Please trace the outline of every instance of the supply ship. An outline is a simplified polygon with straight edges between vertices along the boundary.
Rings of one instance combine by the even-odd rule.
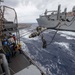
[[[56,10],[49,11],[47,10],[44,12],[45,13],[39,16],[41,17],[37,18],[37,21],[40,27],[52,28],[64,30],[68,30],[72,31],[70,30],[75,31],[75,6],[73,7],[71,12],[67,12],[67,8],[66,7],[62,13],[61,10],[61,5],[58,5],[58,9]]]

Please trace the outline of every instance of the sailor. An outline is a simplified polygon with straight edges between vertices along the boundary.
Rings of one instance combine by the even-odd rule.
[[[9,36],[9,40],[8,38],[9,43],[15,43],[15,42],[12,36]]]
[[[3,39],[2,41],[2,45],[4,50],[4,52],[8,61],[9,63],[10,61],[11,51],[9,50],[8,43],[7,39]]]
[[[12,36],[14,40],[15,41],[16,41],[16,37],[14,33],[13,36]]]
[[[21,46],[21,44],[19,42],[16,47],[15,45],[15,50],[18,51],[19,51],[20,55],[22,53]]]
[[[37,32],[40,32],[42,30],[42,26],[41,28],[40,26],[36,28]]]
[[[46,48],[47,46],[46,39],[45,41],[43,34],[41,38],[42,40],[43,46],[41,47]]]
[[[28,37],[30,38],[35,37],[40,35],[40,33],[39,32],[35,32],[33,33]]]
[[[11,52],[11,55],[13,58],[14,54],[14,50],[13,43],[9,43],[8,45]]]

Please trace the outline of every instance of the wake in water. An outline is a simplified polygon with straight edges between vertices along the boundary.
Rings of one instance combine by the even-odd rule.
[[[26,46],[28,49],[28,51],[34,60],[38,62],[45,68],[46,72],[47,75],[52,75],[50,74],[55,75],[75,75],[75,38],[74,40],[75,36],[75,33],[71,32],[58,32],[55,37],[51,45],[47,46],[47,48],[43,49],[42,46],[42,42],[40,36],[34,38],[30,38],[28,36],[32,33],[27,31],[28,33],[29,34],[24,36],[20,39],[26,44]],[[55,31],[47,30],[44,32],[43,33],[45,38],[47,42],[48,44],[51,39]],[[21,32],[20,30],[20,33],[24,32],[27,30],[25,29]],[[70,37],[70,39],[67,38]],[[32,26],[31,28],[33,28]]]

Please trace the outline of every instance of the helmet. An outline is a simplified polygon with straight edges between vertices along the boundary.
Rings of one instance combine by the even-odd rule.
[[[12,35],[15,36],[15,34]]]
[[[18,46],[21,46],[21,43],[18,43]]]

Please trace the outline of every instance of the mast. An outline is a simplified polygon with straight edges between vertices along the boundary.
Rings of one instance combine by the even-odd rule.
[[[2,20],[3,16],[1,15],[3,15],[1,7],[1,3],[5,1],[1,0],[0,1],[0,35],[2,30],[3,25],[2,24]]]
[[[60,11],[61,5],[58,5],[58,9],[57,16],[57,20],[60,20]]]

